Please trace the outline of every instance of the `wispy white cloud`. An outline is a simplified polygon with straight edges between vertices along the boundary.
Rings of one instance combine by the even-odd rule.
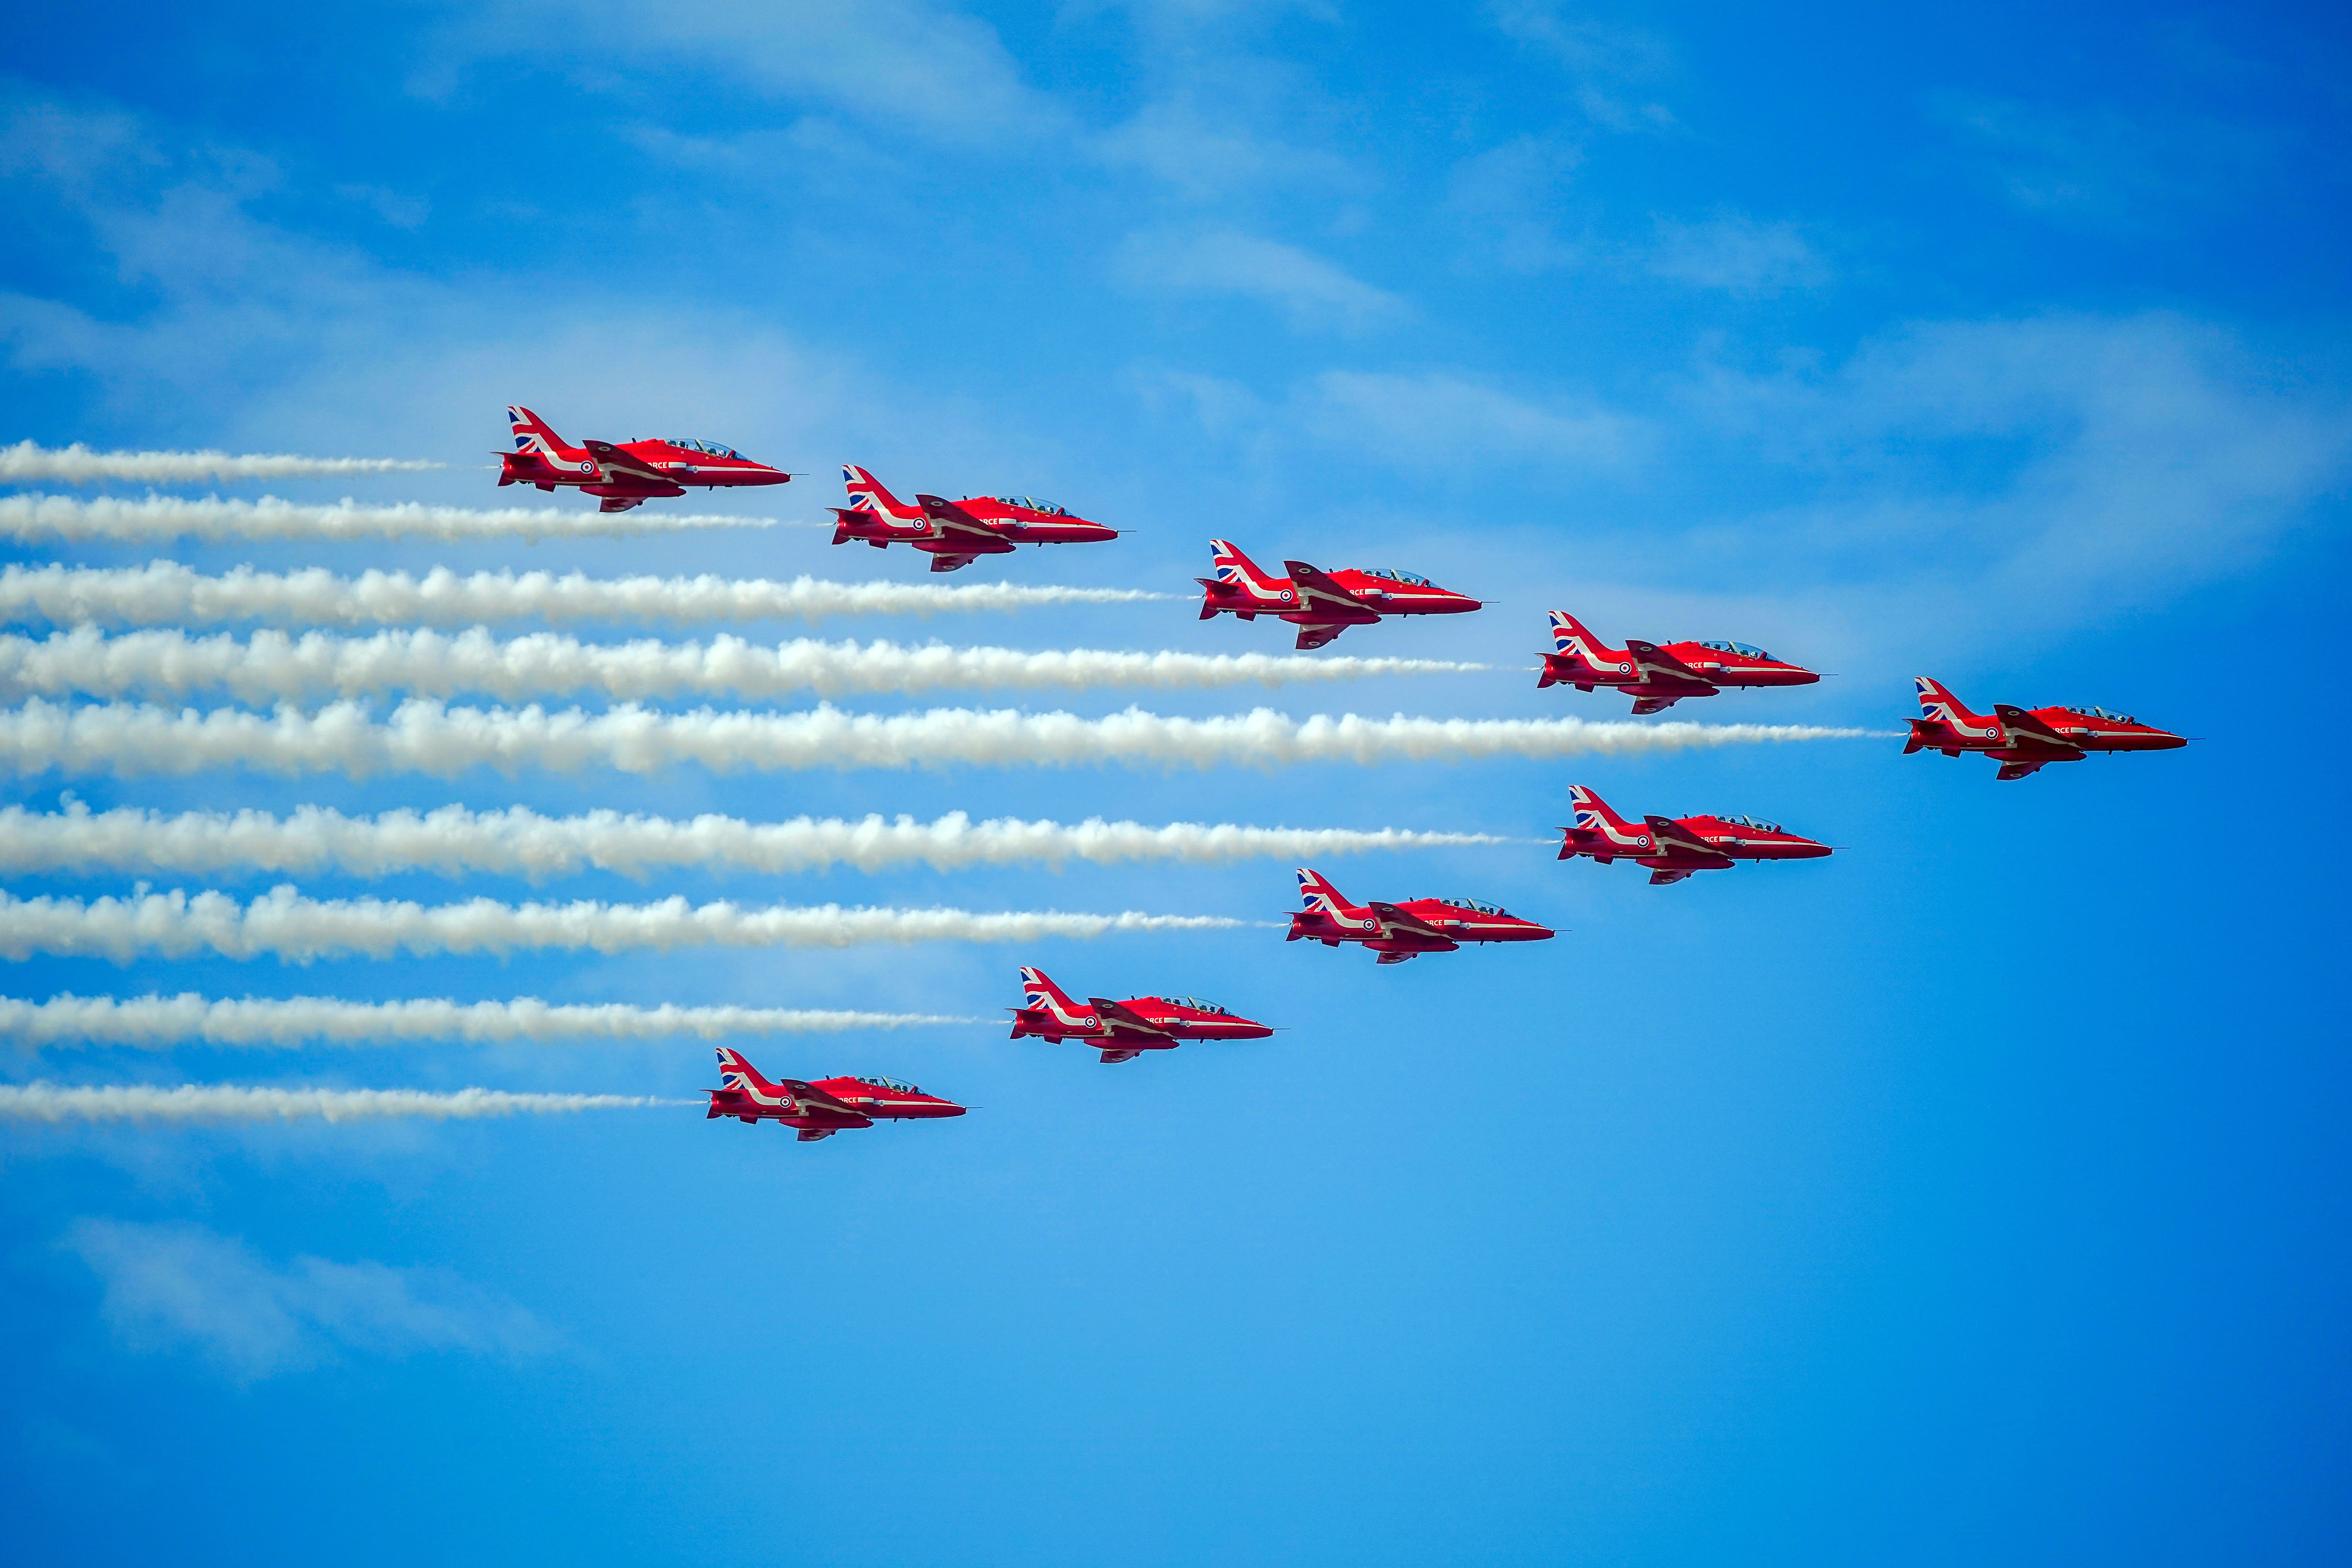
[[[185,993],[121,997],[63,994],[40,1002],[0,997],[0,1037],[29,1048],[108,1045],[161,1050],[182,1045],[290,1048],[310,1044],[351,1046],[457,1041],[473,1044],[524,1042],[634,1041],[688,1036],[708,1039],[750,1035],[796,1034],[979,1023],[982,1020],[929,1015],[711,1005],[553,1005],[530,997],[469,1003],[432,997],[364,1004],[320,997],[220,999]]]
[[[444,465],[425,460],[228,453],[218,451],[96,451],[79,442],[61,448],[48,448],[27,439],[0,449],[0,483],[16,484],[55,481],[76,484],[109,481],[173,483],[298,478],[324,479],[438,468]]]
[[[1675,115],[1660,101],[1642,100],[1644,86],[1665,75],[1675,63],[1672,47],[1657,33],[1572,14],[1565,0],[1490,0],[1486,11],[1495,26],[1507,37],[1549,56],[1568,75],[1579,107],[1593,122],[1617,132],[1658,131],[1676,126]]]
[[[151,629],[110,636],[85,625],[38,638],[0,633],[0,698],[70,694],[174,698],[221,691],[247,703],[409,692],[437,697],[477,692],[509,700],[583,692],[625,700],[733,694],[759,700],[811,691],[825,695],[955,689],[1136,688],[1201,689],[1390,676],[1483,672],[1490,667],[1475,663],[1375,657],[1021,649],[798,640],[771,645],[723,635],[707,642],[589,644],[563,634],[534,633],[501,641],[480,626],[455,634],[428,630],[386,631],[365,637],[257,631],[248,638]]]
[[[1244,190],[1258,193],[1307,188],[1322,194],[1362,192],[1369,181],[1349,160],[1330,149],[1299,145],[1255,128],[1228,102],[1206,100],[1198,90],[1181,90],[1149,102],[1133,116],[1093,141],[1094,156],[1111,168],[1133,168],[1148,173],[1197,201],[1225,197]]]
[[[16,898],[0,889],[0,957],[88,956],[127,964],[144,952],[180,958],[207,952],[241,961],[268,956],[299,964],[331,957],[488,953],[536,951],[661,952],[701,946],[837,948],[872,943],[1032,942],[1048,937],[1087,939],[1121,932],[1229,929],[1247,922],[1221,917],[1042,910],[982,913],[943,908],[690,904],[681,896],[637,906],[592,900],[511,904],[483,898],[432,907],[406,900],[310,899],[284,885],[246,904],[215,891],[138,892],[125,899]]]
[[[592,89],[608,80],[604,69],[616,52],[636,62],[684,65],[785,101],[825,108],[866,123],[940,145],[983,148],[1045,140],[1066,131],[1069,117],[1055,100],[1024,83],[1017,63],[989,23],[955,7],[922,0],[801,0],[787,7],[746,6],[725,0],[678,0],[651,8],[617,0],[486,0],[451,8],[435,56],[417,63],[415,80],[429,93],[452,91],[474,65],[504,68],[518,58],[570,71]],[[551,60],[545,44],[552,37],[568,42]]]
[[[1357,279],[1324,258],[1286,243],[1231,230],[1198,233],[1178,230],[1156,230],[1132,235],[1124,247],[1121,273],[1133,283],[1177,293],[1233,295],[1255,300],[1280,310],[1296,327],[1360,332],[1404,317],[1410,310],[1403,299]]]
[[[2258,133],[2205,120],[2135,118],[2110,107],[2064,109],[1985,97],[1945,93],[1930,100],[1930,112],[1957,133],[1965,151],[2009,201],[2022,209],[2061,218],[2098,223],[2158,223],[2186,203],[2200,203],[2238,170],[2256,166],[2270,150]]]
[[[1301,420],[1309,432],[1390,466],[1427,469],[1459,468],[1464,463],[1612,469],[1635,465],[1653,441],[1642,421],[1593,402],[1537,401],[1454,372],[1374,373],[1331,370],[1312,380],[1297,396]]]
[[[1582,160],[1582,149],[1559,137],[1527,135],[1457,162],[1447,175],[1446,213],[1469,258],[1515,273],[1537,273],[1573,264],[1581,254],[1579,247],[1563,239],[1559,233],[1559,213],[1568,179]]]
[[[1132,710],[1103,718],[1003,710],[939,709],[895,715],[854,714],[825,706],[793,714],[706,710],[669,715],[626,705],[604,711],[450,708],[432,700],[410,699],[380,723],[359,703],[333,703],[310,715],[285,710],[268,717],[239,710],[175,710],[135,703],[63,707],[38,699],[0,712],[0,769],[24,776],[49,772],[167,777],[237,765],[277,773],[416,772],[448,776],[478,767],[655,772],[689,763],[722,772],[983,765],[1062,766],[1114,762],[1166,767],[1234,764],[1271,767],[1323,762],[1465,761],[1476,758],[1655,753],[1714,746],[1843,739],[1869,731],[1825,727],[1630,721],[1377,719],[1350,714],[1297,720],[1268,709],[1198,720]]]
[[[676,867],[787,874],[847,865],[870,872],[916,863],[946,872],[986,866],[1181,860],[1201,863],[1514,842],[1486,835],[1401,829],[1289,828],[1184,823],[1151,826],[1092,818],[1075,824],[1002,818],[976,822],[961,811],[924,823],[906,816],[754,822],[712,814],[680,820],[603,810],[553,818],[521,807],[480,812],[453,805],[421,813],[402,809],[370,817],[305,805],[283,817],[261,811],[161,813],[131,806],[94,812],[68,795],[62,811],[43,815],[15,805],[0,808],[0,870],[19,874],[99,870],[208,875],[251,870],[279,875],[341,874],[371,878],[413,871],[526,876],[535,880],[596,868],[640,878]]]
[[[787,581],[698,576],[593,579],[580,573],[481,571],[462,575],[441,566],[422,574],[373,569],[348,577],[317,567],[274,574],[242,566],[218,575],[203,574],[179,563],[157,560],[135,568],[91,568],[52,563],[0,567],[0,618],[114,626],[195,625],[251,621],[310,626],[419,625],[457,626],[529,619],[562,624],[623,622],[684,624],[789,618],[810,622],[837,616],[1010,611],[1046,605],[1157,602],[1172,596],[1142,590],[986,583],[826,582],[804,574]]]
[[[1765,222],[1737,214],[1727,214],[1694,224],[1660,218],[1657,243],[1649,257],[1649,268],[1658,275],[1700,287],[1747,297],[1768,296],[1792,289],[1815,287],[1829,281],[1831,269],[1796,225],[1787,222]]]
[[[305,1255],[274,1265],[241,1240],[189,1225],[144,1224],[94,1217],[75,1221],[61,1244],[92,1270],[102,1286],[101,1316],[126,1347],[143,1352],[189,1349],[236,1381],[249,1382],[336,1359],[346,1352],[389,1356],[437,1352],[506,1358],[540,1354],[555,1347],[555,1336],[530,1312],[444,1269],[336,1262]]]
[[[2352,405],[2210,325],[2159,312],[2126,319],[2073,316],[1922,324],[1866,345],[1842,365],[1756,376],[1717,373],[1694,405],[1723,429],[1748,436],[1768,457],[1822,473],[1820,499],[1768,515],[1748,532],[1790,565],[1836,557],[1849,573],[1864,558],[1874,576],[1903,592],[1882,599],[1894,614],[1920,618],[1927,595],[1965,602],[1970,624],[2031,627],[2159,599],[2187,584],[2248,570],[2352,475]]]

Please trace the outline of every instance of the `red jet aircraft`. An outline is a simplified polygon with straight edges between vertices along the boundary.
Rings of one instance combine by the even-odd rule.
[[[1549,940],[1556,934],[1551,930],[1511,915],[1498,906],[1475,900],[1423,898],[1395,904],[1377,902],[1353,906],[1321,874],[1303,867],[1297,872],[1305,910],[1293,914],[1286,941],[1316,940],[1334,948],[1342,942],[1356,942],[1379,953],[1379,964],[1400,963],[1425,952],[1452,951],[1463,944]]]
[[[502,454],[500,486],[525,482],[551,491],[559,486],[571,486],[602,498],[601,511],[616,513],[640,505],[647,499],[683,496],[687,486],[711,488],[772,485],[789,482],[791,474],[753,461],[717,443],[688,438],[644,439],[618,445],[592,440],[572,447],[527,407],[509,406],[514,450]]]
[[[1658,712],[1684,698],[1715,696],[1722,687],[1794,686],[1819,682],[1819,674],[1774,658],[1753,646],[1721,640],[1672,643],[1662,647],[1630,637],[1624,649],[1612,649],[1567,611],[1551,612],[1555,652],[1546,655],[1538,688],[1568,682],[1587,692],[1606,685],[1634,698],[1633,714]]]
[[[1133,1060],[1142,1050],[1172,1048],[1187,1040],[1234,1040],[1269,1037],[1273,1029],[1197,998],[1145,996],[1118,1001],[1091,996],[1082,1008],[1039,969],[1027,966],[1020,969],[1026,1004],[1014,1012],[1011,1038],[1039,1037],[1056,1044],[1074,1037],[1099,1047],[1103,1064]]]
[[[1778,825],[1746,816],[1697,816],[1677,819],[1647,814],[1639,824],[1628,823],[1590,788],[1571,785],[1570,793],[1575,806],[1575,826],[1566,828],[1559,859],[1588,855],[1605,866],[1622,857],[1652,870],[1651,885],[1664,885],[1682,880],[1696,871],[1729,868],[1737,859],[1769,860],[1822,858],[1832,853],[1831,847],[1785,831]]]
[[[1905,754],[1933,748],[1956,758],[1964,752],[1983,752],[2001,763],[1996,777],[2003,781],[2026,777],[2049,763],[2080,761],[2087,752],[2166,750],[2186,746],[2188,739],[2097,708],[2050,707],[2028,710],[1996,703],[1993,718],[1974,713],[1935,679],[1915,677],[1923,717],[1911,721]]]
[[[965,1108],[924,1093],[912,1085],[887,1079],[845,1077],[814,1081],[766,1079],[739,1051],[717,1047],[723,1088],[711,1091],[707,1118],[734,1117],[749,1124],[770,1119],[796,1129],[799,1142],[818,1142],[841,1130],[869,1127],[877,1120],[932,1119],[964,1115]]]
[[[1063,509],[1032,497],[965,497],[961,502],[919,493],[913,508],[901,503],[867,470],[845,464],[843,470],[850,506],[832,509],[838,519],[833,544],[861,541],[879,549],[899,542],[932,554],[931,572],[957,571],[981,554],[1010,553],[1017,543],[1102,542],[1118,537],[1119,531],[1074,516]]]
[[[1201,620],[1229,611],[1246,622],[1264,613],[1300,626],[1295,647],[1304,651],[1327,645],[1350,626],[1375,624],[1387,616],[1465,613],[1483,608],[1480,601],[1438,587],[1416,574],[1389,570],[1340,569],[1328,574],[1299,561],[1285,561],[1289,578],[1270,577],[1229,541],[1212,540],[1213,578],[1197,579],[1205,588]]]

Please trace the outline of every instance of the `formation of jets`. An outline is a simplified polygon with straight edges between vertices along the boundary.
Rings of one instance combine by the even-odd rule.
[[[1401,616],[1475,613],[1483,603],[1407,571],[1348,568],[1325,571],[1301,560],[1284,560],[1285,576],[1272,576],[1229,540],[1212,540],[1213,575],[1202,578],[1201,619],[1270,617],[1296,626],[1298,651],[1321,648],[1349,628]],[[836,508],[833,543],[907,544],[945,573],[1026,544],[1107,542],[1120,532],[1029,495],[898,499],[865,468],[844,465],[847,505]],[[1735,688],[1784,688],[1818,683],[1822,675],[1741,641],[1606,642],[1567,610],[1554,610],[1537,685],[1622,694],[1640,716]],[[702,487],[778,485],[793,477],[714,442],[681,438],[570,445],[528,407],[509,407],[513,449],[503,453],[499,483],[577,488],[614,512]],[[1920,707],[1903,751],[1988,754],[2007,781],[2092,753],[2176,749],[2188,739],[2102,708],[1994,706],[1991,715],[1976,714],[1935,679],[1916,678]],[[1563,829],[1558,859],[1631,860],[1662,886],[1747,862],[1830,857],[1832,847],[1748,815],[1623,817],[1589,786],[1570,786],[1575,824]],[[1302,867],[1286,940],[1362,945],[1384,966],[1469,945],[1548,941],[1554,931],[1478,899],[1425,898],[1352,904],[1319,872]],[[1071,997],[1037,967],[1024,967],[1010,1037],[1088,1044],[1109,1065],[1192,1042],[1267,1038],[1274,1028],[1194,996]],[[893,1079],[767,1079],[736,1050],[718,1048],[722,1087],[710,1092],[709,1117],[789,1125],[804,1142],[886,1121],[960,1117],[966,1109]]]

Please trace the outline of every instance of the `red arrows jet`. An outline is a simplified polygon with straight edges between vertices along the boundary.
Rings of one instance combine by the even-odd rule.
[[[1301,867],[1297,872],[1305,910],[1293,914],[1286,941],[1316,940],[1334,948],[1342,942],[1356,942],[1379,953],[1378,964],[1400,963],[1425,952],[1452,951],[1465,943],[1507,942],[1549,940],[1556,934],[1551,930],[1507,913],[1497,905],[1474,900],[1423,898],[1395,904],[1377,902],[1354,906],[1321,874]]]
[[[2099,708],[2050,707],[2028,710],[1996,703],[1993,718],[1974,713],[1936,680],[1920,676],[1916,679],[1923,718],[1913,720],[1905,754],[1933,748],[1956,758],[1964,752],[1983,752],[2001,763],[1996,777],[2003,781],[2026,777],[2049,763],[2080,761],[2089,752],[2155,751],[2184,747],[2189,740]]]
[[[1550,614],[1555,651],[1545,656],[1538,689],[1566,682],[1588,692],[1601,686],[1612,687],[1636,699],[1632,711],[1638,715],[1660,711],[1684,698],[1715,696],[1724,687],[1794,686],[1819,682],[1820,675],[1775,658],[1750,645],[1721,640],[1672,643],[1662,647],[1630,637],[1624,649],[1611,649],[1570,613],[1556,610]]]
[[[1102,542],[1118,537],[1119,531],[1074,516],[1063,509],[1032,497],[965,497],[961,502],[919,493],[913,507],[899,502],[868,470],[845,464],[843,470],[850,506],[832,509],[838,519],[833,544],[861,541],[879,549],[899,542],[932,554],[931,572],[957,571],[981,554],[1010,553],[1018,543]]]
[[[1639,824],[1628,823],[1590,788],[1571,785],[1570,793],[1575,806],[1575,826],[1566,829],[1559,859],[1588,855],[1605,866],[1622,857],[1652,870],[1652,886],[1675,883],[1699,870],[1729,868],[1738,859],[1769,860],[1822,858],[1833,853],[1830,847],[1785,831],[1778,825],[1746,816],[1697,816],[1676,819],[1647,814]]]
[[[1118,1001],[1092,996],[1080,1007],[1040,969],[1025,966],[1020,970],[1026,1005],[1014,1012],[1011,1038],[1039,1037],[1058,1045],[1066,1038],[1076,1038],[1099,1046],[1103,1064],[1131,1060],[1143,1050],[1172,1048],[1187,1040],[1234,1040],[1269,1037],[1272,1028],[1233,1014],[1217,1005],[1192,997],[1142,996]]]
[[[1300,626],[1295,647],[1305,651],[1327,645],[1350,626],[1375,624],[1387,616],[1465,613],[1482,608],[1481,602],[1436,586],[1418,574],[1389,570],[1340,569],[1328,574],[1299,561],[1285,561],[1287,578],[1270,577],[1229,541],[1212,540],[1214,577],[1196,580],[1205,588],[1201,620],[1229,611],[1246,622],[1264,613]]]
[[[770,1119],[797,1130],[798,1142],[818,1142],[841,1130],[869,1127],[877,1120],[931,1119],[965,1115],[965,1108],[921,1092],[915,1086],[887,1079],[844,1077],[809,1082],[793,1079],[767,1080],[740,1052],[722,1047],[717,1049],[723,1088],[711,1091],[707,1118],[734,1117],[749,1124]]]
[[[575,487],[602,499],[600,510],[616,513],[640,505],[648,499],[683,496],[687,487],[724,488],[789,483],[791,474],[753,461],[723,445],[690,438],[644,439],[618,445],[592,440],[572,447],[527,407],[509,406],[514,449],[502,454],[500,486],[527,482],[550,492],[559,486]]]

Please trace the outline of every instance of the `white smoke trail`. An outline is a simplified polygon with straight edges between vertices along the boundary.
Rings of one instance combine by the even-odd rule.
[[[194,625],[248,621],[310,626],[425,625],[454,627],[531,618],[557,624],[624,621],[659,624],[718,623],[786,618],[814,622],[829,616],[1013,610],[1051,605],[1136,603],[1173,597],[1139,590],[983,583],[829,582],[803,575],[789,581],[700,576],[593,579],[581,574],[477,572],[464,576],[440,566],[423,574],[370,570],[352,578],[313,567],[279,575],[240,566],[220,575],[203,575],[180,563],[161,560],[129,568],[11,565],[0,571],[0,621],[42,620],[117,626]]]
[[[158,1050],[183,1044],[253,1047],[292,1047],[313,1042],[338,1046],[453,1041],[479,1043],[643,1040],[690,1036],[707,1039],[741,1036],[839,1032],[855,1029],[979,1024],[983,1020],[929,1015],[732,1006],[553,1005],[530,997],[467,1004],[436,997],[364,1004],[320,997],[215,999],[194,994],[82,997],[68,994],[41,1002],[0,997],[0,1037],[30,1047],[110,1044]]]
[[[320,479],[442,468],[444,464],[424,460],[338,458],[325,458],[279,455],[233,454],[209,449],[198,451],[97,451],[78,441],[63,448],[46,448],[28,439],[0,449],[0,483],[58,481],[73,484],[116,480],[158,483],[183,483],[262,479]]]
[[[0,1119],[58,1123],[69,1121],[252,1121],[320,1119],[331,1122],[405,1117],[444,1120],[572,1112],[601,1109],[686,1106],[699,1102],[638,1096],[506,1092],[473,1088],[445,1093],[415,1090],[249,1088],[215,1085],[71,1087],[38,1081],[28,1085],[0,1085]]]
[[[375,899],[313,900],[282,885],[244,905],[217,891],[140,892],[125,899],[19,898],[0,890],[0,957],[20,960],[36,954],[105,958],[125,965],[144,952],[177,959],[206,952],[238,960],[267,956],[301,964],[326,957],[494,953],[586,949],[604,953],[708,945],[826,947],[942,941],[991,942],[1032,942],[1048,937],[1092,938],[1110,932],[1233,929],[1250,922],[1225,917],[1019,911],[980,913],[952,909],[776,905],[746,907],[724,900],[695,906],[680,896],[637,906],[595,901],[508,904],[483,898],[438,906]]]
[[[848,713],[825,705],[799,713],[700,710],[672,715],[626,705],[604,711],[455,708],[412,698],[379,723],[362,704],[338,701],[316,712],[170,710],[144,704],[57,705],[37,699],[0,712],[0,772],[171,775],[236,765],[278,773],[416,772],[449,777],[476,767],[574,772],[597,766],[646,774],[687,763],[722,772],[1118,763],[1202,767],[1229,763],[1270,767],[1320,762],[1460,761],[1482,758],[1644,754],[1722,745],[1884,736],[1882,731],[1815,726],[1578,720],[1453,720],[1317,715],[1301,721],[1263,707],[1245,714],[1192,719],[1132,710],[1093,720],[1066,712],[941,709],[890,716]]]
[[[252,703],[404,693],[437,697],[479,692],[508,700],[585,691],[617,700],[733,694],[757,700],[812,690],[824,696],[952,689],[1139,687],[1194,689],[1409,674],[1485,672],[1484,664],[1405,658],[1066,649],[1040,651],[798,639],[769,646],[722,634],[708,642],[590,645],[562,634],[536,633],[500,641],[480,627],[453,635],[431,630],[385,631],[363,637],[260,631],[245,641],[226,634],[194,637],[176,630],[146,630],[109,637],[91,626],[79,626],[39,639],[0,634],[0,699],[73,694],[176,698],[215,689]]]
[[[0,807],[0,874],[111,871],[210,875],[241,871],[373,877],[415,871],[521,876],[536,880],[595,868],[639,878],[675,867],[790,874],[846,864],[869,872],[920,862],[943,872],[984,866],[1181,860],[1221,863],[1271,858],[1301,859],[1369,851],[1530,842],[1483,834],[1399,829],[1289,828],[1182,822],[1160,826],[1091,818],[1076,824],[1003,818],[976,822],[961,811],[924,823],[907,816],[755,822],[710,813],[682,820],[604,810],[553,818],[520,807],[478,812],[457,805],[357,817],[310,805],[281,817],[252,809],[165,814],[128,806],[96,813],[68,795],[57,814]]]
[[[331,505],[296,503],[268,497],[252,501],[151,496],[136,500],[104,498],[87,500],[33,494],[0,498],[0,534],[21,540],[142,542],[184,537],[205,539],[249,538],[350,540],[422,535],[445,540],[469,540],[616,535],[714,527],[768,527],[777,520],[747,516],[654,512],[642,509],[618,513],[561,511],[549,508],[478,510],[416,503],[362,504],[348,499]]]

